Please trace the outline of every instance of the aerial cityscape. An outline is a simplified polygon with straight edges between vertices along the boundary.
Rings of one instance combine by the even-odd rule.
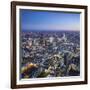
[[[21,19],[21,24],[20,43],[20,77],[21,79],[30,78],[38,78],[57,77],[64,77],[75,76],[79,76],[80,74],[80,16],[78,13],[74,13],[54,12],[41,11],[27,10],[22,10],[20,11]]]

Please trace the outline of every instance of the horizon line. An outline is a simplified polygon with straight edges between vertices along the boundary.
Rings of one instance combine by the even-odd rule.
[[[33,30],[35,29],[31,30],[24,30],[26,29],[22,30],[23,31],[81,31],[79,30]]]

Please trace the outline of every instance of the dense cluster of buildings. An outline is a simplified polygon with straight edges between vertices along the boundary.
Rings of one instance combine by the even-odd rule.
[[[61,32],[46,32],[42,31],[40,32],[22,32],[21,37],[21,69],[21,78],[31,78],[54,77],[72,76],[76,76],[80,75],[80,37],[79,32],[59,31]]]

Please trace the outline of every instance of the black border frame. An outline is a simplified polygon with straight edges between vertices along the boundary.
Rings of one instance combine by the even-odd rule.
[[[10,48],[11,52],[11,87],[12,89],[19,88],[24,88],[39,87],[44,87],[55,86],[59,86],[74,85],[87,84],[88,82],[88,74],[87,70],[88,72],[87,67],[88,67],[87,60],[88,55],[86,54],[88,54],[87,51],[88,44],[86,43],[88,43],[87,34],[88,33],[87,28],[88,27],[87,24],[88,26],[87,19],[88,19],[87,16],[88,18],[87,14],[88,16],[87,10],[87,6],[81,5],[75,5],[61,4],[45,3],[29,2],[28,2],[12,1],[11,4],[11,50]],[[84,45],[85,45],[84,49],[85,47],[85,53],[84,51],[85,56],[84,61],[85,59],[85,69],[84,67],[85,71],[84,74],[85,78],[84,76],[84,81],[67,82],[62,82],[56,83],[58,82],[54,83],[56,82],[52,83],[36,84],[29,84],[17,85],[16,82],[16,34],[17,36],[16,29],[16,6],[37,6],[41,7],[41,6],[45,7],[49,7],[62,8],[72,8],[79,9],[83,9],[85,10],[84,15],[85,13],[84,21],[85,19],[85,23],[84,27],[85,25],[84,31],[85,29],[84,33],[85,31]]]

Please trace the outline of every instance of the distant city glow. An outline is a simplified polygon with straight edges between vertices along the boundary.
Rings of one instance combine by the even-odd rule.
[[[40,31],[38,30],[42,31],[46,31],[44,30],[49,31],[47,30],[52,31],[58,30],[57,31],[63,30],[74,31],[79,31],[80,29],[80,14],[78,13],[62,12],[46,11],[29,10],[22,9],[20,11],[21,28],[22,32],[23,30],[30,31]]]

